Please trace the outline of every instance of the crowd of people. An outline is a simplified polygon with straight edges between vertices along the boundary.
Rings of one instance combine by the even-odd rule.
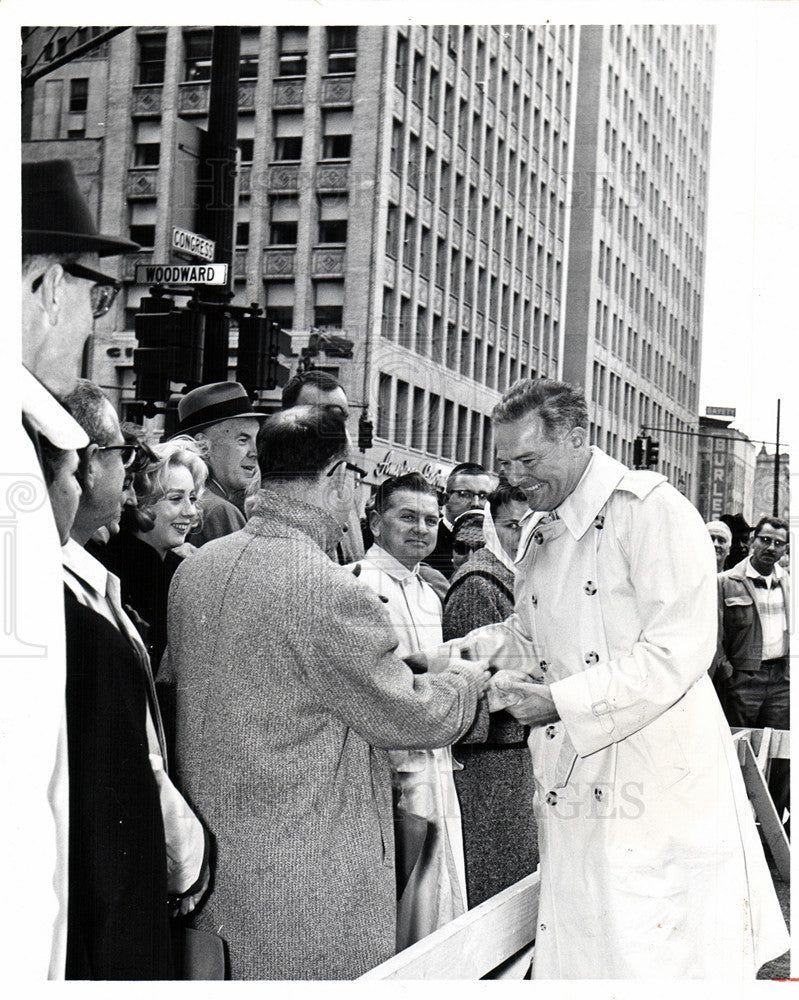
[[[471,462],[454,467],[443,495],[418,473],[389,477],[369,495],[348,431],[349,400],[335,378],[312,369],[291,379],[276,414],[258,413],[235,381],[201,385],[181,396],[176,432],[157,442],[123,422],[99,385],[74,377],[91,318],[109,307],[115,282],[97,269],[98,257],[136,248],[98,233],[65,160],[30,165],[23,171],[23,430],[15,445],[19,469],[40,470],[47,491],[36,573],[20,582],[20,603],[33,602],[49,624],[47,670],[38,677],[36,713],[21,705],[21,725],[4,708],[2,724],[19,755],[36,742],[40,763],[11,788],[29,814],[4,832],[9,857],[35,856],[39,908],[26,927],[27,975],[89,979],[191,979],[188,955],[202,956],[204,975],[240,979],[353,979],[541,866],[541,890],[532,976],[539,978],[753,977],[762,963],[786,951],[788,939],[721,706],[755,726],[787,722],[787,574],[775,564],[787,547],[787,524],[767,517],[755,527],[750,555],[716,579],[711,534],[692,505],[655,472],[630,471],[587,441],[587,406],[580,391],[558,381],[522,380],[507,391],[493,413],[499,476]]]

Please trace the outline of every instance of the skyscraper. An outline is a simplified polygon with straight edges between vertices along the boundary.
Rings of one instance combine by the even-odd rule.
[[[574,152],[574,165],[563,372],[565,379],[586,385],[594,442],[627,464],[632,464],[632,441],[643,426],[660,442],[660,470],[692,499],[696,501],[696,437],[687,433],[697,422],[714,33],[712,27],[663,25],[623,26],[585,26],[581,28]]]

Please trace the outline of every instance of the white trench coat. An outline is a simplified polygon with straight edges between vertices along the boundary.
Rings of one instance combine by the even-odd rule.
[[[516,613],[505,623],[479,631],[504,634],[506,664],[531,670],[550,684],[561,722],[532,729],[529,741],[534,767],[541,867],[541,891],[533,973],[535,978],[753,978],[760,965],[788,950],[789,940],[746,796],[730,733],[707,673],[716,642],[716,574],[711,542],[697,510],[658,474],[630,470],[597,449],[579,485],[557,510],[557,519],[534,513],[525,530],[517,557]]]
[[[466,908],[465,860],[460,811],[453,776],[454,763],[450,746],[432,750],[389,750],[394,780],[400,792],[399,805],[402,810],[425,818],[431,826],[423,854],[413,871],[398,904],[397,921],[397,949],[401,950],[424,937],[464,912]],[[416,572],[408,569],[376,543],[367,551],[363,560],[349,567],[359,566],[358,579],[381,597],[398,637],[397,655],[404,657],[442,641],[442,604],[433,590]]]

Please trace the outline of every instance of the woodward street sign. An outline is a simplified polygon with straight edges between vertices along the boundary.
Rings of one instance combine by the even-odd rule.
[[[199,234],[177,227],[172,227],[172,249],[178,253],[188,254],[213,263],[215,255],[216,245],[215,241],[210,240]]]
[[[136,282],[140,284],[186,284],[223,285],[227,283],[228,264],[215,263],[213,264],[194,264],[176,265],[170,264],[136,265]]]

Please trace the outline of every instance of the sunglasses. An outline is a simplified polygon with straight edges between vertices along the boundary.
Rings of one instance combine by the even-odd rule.
[[[121,283],[117,279],[74,262],[61,263],[62,270],[74,277],[95,282],[90,289],[90,296],[93,318],[98,319],[109,311],[121,287]],[[32,281],[31,290],[34,294],[43,283],[44,273]]]

